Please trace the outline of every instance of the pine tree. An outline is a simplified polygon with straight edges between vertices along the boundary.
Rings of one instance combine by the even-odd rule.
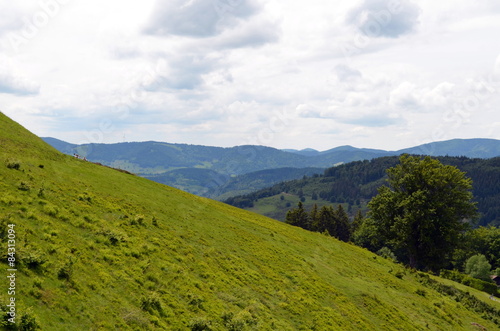
[[[299,202],[297,208],[291,210],[287,213],[285,222],[292,225],[307,229],[309,228],[309,217],[304,209],[302,202]]]
[[[317,204],[314,204],[310,213],[309,220],[310,218],[310,230],[313,231],[320,231],[319,228],[319,213]]]
[[[348,216],[343,207],[339,203],[337,210],[336,210],[334,215],[335,229],[335,233],[331,233],[332,235],[340,240],[347,242],[350,240],[351,235],[351,231]]]
[[[363,222],[364,220],[361,210],[358,210],[351,225],[351,234],[354,234],[359,228]]]

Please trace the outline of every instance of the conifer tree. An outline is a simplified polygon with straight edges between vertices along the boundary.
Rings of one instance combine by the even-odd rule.
[[[340,203],[337,209],[334,214],[334,222],[335,232],[331,235],[341,240],[347,242],[349,241],[351,236],[351,232],[348,215]]]
[[[319,213],[317,204],[314,204],[310,213],[309,220],[310,218],[310,230],[313,231],[320,231],[319,228]]]
[[[299,201],[298,206],[295,210],[295,208],[291,210],[287,213],[285,222],[292,225],[307,229],[309,228],[309,217],[307,213],[304,209],[302,202]]]

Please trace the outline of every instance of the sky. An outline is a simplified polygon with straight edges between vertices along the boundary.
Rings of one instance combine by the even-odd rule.
[[[0,110],[39,136],[56,138],[74,143],[112,143],[126,141],[159,141],[228,147],[251,144],[283,148],[325,150],[342,145],[393,150],[456,138],[500,138],[500,2],[496,0],[414,0],[309,1],[245,0],[127,0],[87,1],[64,0],[16,1],[0,0]]]

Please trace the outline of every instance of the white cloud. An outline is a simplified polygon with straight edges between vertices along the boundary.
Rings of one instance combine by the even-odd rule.
[[[413,2],[406,0],[391,1],[377,0],[365,0],[349,12],[347,19],[348,23],[355,26],[358,30],[367,36],[376,38],[383,37],[396,38],[414,31],[419,22],[420,8]]]
[[[144,31],[149,34],[166,36],[173,35],[195,37],[207,37],[219,34],[227,28],[230,28],[252,15],[258,10],[257,5],[253,0],[239,0],[235,1],[231,0],[193,0],[189,1],[179,0],[157,0],[157,4],[150,22]]]
[[[89,132],[107,142],[124,140],[157,140],[227,146],[253,142],[279,147],[328,149],[340,144],[395,149],[442,137],[495,136],[495,123],[499,122],[500,61],[497,32],[500,25],[500,5],[495,1],[473,2],[462,0],[381,1],[335,2],[326,0],[296,1],[225,0],[189,1],[144,0],[140,2],[111,0],[106,2],[91,0],[83,2],[66,2],[34,36],[14,51],[8,37],[10,33],[22,33],[26,23],[43,9],[38,2],[3,2],[0,6],[0,47],[3,55],[0,59],[0,108],[38,134],[76,141],[85,140]],[[286,130],[271,130],[273,118],[281,111],[289,111]],[[350,54],[342,53],[342,45],[348,45],[354,51]],[[379,24],[380,31],[369,24],[373,20]],[[474,107],[464,108],[466,103],[474,103]],[[447,135],[435,134],[443,130]]]
[[[5,57],[0,57],[0,93],[8,94],[23,95],[33,95],[38,93],[40,89],[40,85],[34,81],[21,74],[16,71],[14,62]]]

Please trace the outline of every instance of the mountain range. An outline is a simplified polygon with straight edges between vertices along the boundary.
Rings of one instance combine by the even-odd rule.
[[[320,152],[314,149],[294,150],[281,150],[265,146],[247,145],[228,148],[159,142],[136,142],[109,144],[72,144],[53,138],[42,138],[48,143],[61,152],[68,154],[78,154],[92,161],[129,171],[157,182],[175,187],[199,195],[221,200],[235,195],[248,193],[253,190],[264,188],[284,180],[298,179],[314,171],[319,174],[325,168],[349,162],[403,154],[422,154],[434,156],[464,156],[478,158],[490,158],[500,155],[500,140],[488,139],[457,139],[421,145],[396,151],[390,151],[342,146]]]

